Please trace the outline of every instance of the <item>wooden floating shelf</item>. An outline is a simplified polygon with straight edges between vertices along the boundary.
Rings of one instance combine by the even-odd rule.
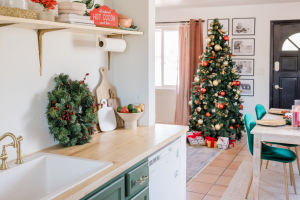
[[[7,27],[16,28],[29,29],[38,30],[37,34],[38,34],[39,55],[40,57],[40,75],[42,75],[42,38],[44,34],[48,32],[59,31],[64,32],[81,33],[85,34],[104,35],[110,36],[119,35],[143,35],[143,32],[133,31],[129,31],[117,29],[97,27],[66,23],[54,22],[39,20],[20,18],[4,16],[0,16],[0,27]]]
[[[62,23],[58,22],[54,22],[39,20],[12,17],[4,16],[0,16],[0,25],[7,24],[11,24],[8,26],[14,28],[33,29],[37,30],[50,29],[64,29],[59,31],[67,32],[80,33],[88,34],[105,35],[143,35],[143,32],[132,31],[128,31],[124,30],[107,28],[89,26],[74,24]]]

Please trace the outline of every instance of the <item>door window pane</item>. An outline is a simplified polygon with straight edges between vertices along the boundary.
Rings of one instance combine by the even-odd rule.
[[[300,46],[300,33],[297,33],[293,35],[288,38],[299,48]]]
[[[161,67],[162,68],[161,64],[162,64],[161,56],[162,40],[161,42],[162,36],[162,31],[160,30],[156,30],[155,33],[155,86],[162,86],[162,77],[161,73],[162,71]]]
[[[164,33],[164,85],[176,85],[178,66],[178,31],[165,30]]]
[[[298,48],[287,39],[286,39],[282,47],[282,51],[298,51]]]

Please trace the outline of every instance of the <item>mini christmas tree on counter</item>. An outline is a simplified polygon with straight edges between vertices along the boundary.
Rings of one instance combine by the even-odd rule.
[[[88,86],[85,82],[86,78],[81,81],[74,80],[73,82],[68,75],[60,74],[59,76],[54,78],[56,84],[55,88],[52,92],[48,92],[48,97],[49,101],[46,112],[50,133],[54,135],[54,139],[59,141],[60,144],[65,147],[68,147],[76,145],[80,145],[90,142],[91,136],[97,131],[93,123],[97,123],[98,119],[97,114],[93,112],[94,102],[95,101],[91,91],[89,90]],[[86,74],[87,77],[90,74]]]
[[[222,26],[217,19],[214,19],[210,26],[209,32],[212,32],[206,39],[207,46],[205,52],[199,58],[200,62],[194,79],[191,98],[189,104],[191,107],[191,112],[189,128],[192,130],[202,131],[207,136],[218,137],[216,136],[229,137],[235,134],[237,139],[240,139],[242,135],[242,131],[245,128],[242,116],[239,110],[243,109],[241,96],[239,76],[233,68],[232,54],[230,52],[230,47],[226,44],[229,38],[222,30]]]

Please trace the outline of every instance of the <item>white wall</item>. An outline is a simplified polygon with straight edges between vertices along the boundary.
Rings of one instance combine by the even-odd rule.
[[[156,93],[155,97],[156,101],[156,123],[170,124],[174,124],[175,113],[176,101],[176,90],[174,89],[156,89]]]
[[[154,64],[154,41],[155,19],[155,10],[154,1],[150,0],[132,0],[128,1],[120,0],[115,0],[109,3],[121,14],[124,14],[128,17],[133,19],[133,24],[139,26],[139,30],[144,32],[144,36],[126,36],[124,37],[127,43],[127,49],[122,53],[112,53],[112,62],[114,66],[114,82],[117,89],[117,94],[120,99],[123,106],[131,103],[135,104],[144,103],[146,108],[143,115],[138,122],[138,125],[143,126],[149,126],[155,124],[155,86],[154,79],[155,81],[154,72],[155,67]],[[134,98],[137,92],[142,94],[139,101]]]
[[[282,3],[280,4],[250,5],[244,6],[213,7],[209,8],[196,8],[174,9],[168,9],[164,10],[158,9],[156,11],[156,22],[169,21],[180,21],[201,18],[207,21],[207,19],[222,18],[230,18],[230,35],[232,32],[232,18],[237,18],[256,17],[256,26],[255,35],[243,36],[230,36],[230,39],[235,38],[255,38],[255,56],[237,56],[236,58],[255,58],[255,77],[240,77],[243,79],[254,79],[255,86],[254,97],[243,97],[244,101],[245,101],[243,114],[249,112],[255,115],[254,109],[256,104],[263,104],[268,110],[269,106],[269,77],[270,69],[269,71],[270,53],[270,20],[278,20],[299,19],[300,15],[299,11],[300,3]],[[264,75],[257,75],[258,68],[262,68],[266,71]],[[204,26],[204,32],[206,38],[207,28],[207,24],[205,21]],[[230,41],[230,47],[231,45],[231,39]]]
[[[55,85],[53,78],[62,73],[69,74],[72,79],[82,80],[87,72],[91,74],[86,81],[94,93],[101,81],[99,70],[100,67],[107,67],[107,53],[98,51],[96,47],[97,36],[95,35],[66,33],[57,31],[45,34],[43,40],[43,77],[39,76],[39,67],[37,34],[36,30],[17,29],[5,27],[0,29],[0,92],[1,96],[0,107],[0,135],[8,132],[12,132],[17,136],[22,135],[24,139],[22,142],[22,155],[26,155],[57,144],[49,133],[47,122],[45,116],[46,106],[48,101],[47,96],[47,92],[53,90]],[[111,65],[111,70],[107,72],[108,78],[111,84],[115,85],[122,102],[129,103],[133,98],[132,87],[144,91],[143,101],[141,103],[145,102],[149,110],[145,114],[142,125],[149,125],[154,123],[155,110],[153,104],[148,101],[153,98],[149,76],[150,76],[155,67],[149,64],[154,58],[148,58],[152,50],[148,42],[154,44],[154,38],[146,32],[153,30],[154,36],[154,16],[152,25],[150,25],[148,16],[154,15],[154,3],[148,11],[148,0],[139,1],[135,0],[130,0],[125,2],[133,8],[127,10],[117,7],[122,13],[133,17],[135,23],[141,27],[140,30],[145,32],[145,36],[125,36],[128,47],[125,53],[128,56],[119,62],[115,62],[115,66]],[[16,159],[16,150],[11,147],[7,147],[9,160]],[[0,142],[2,146],[11,142],[11,138],[7,138]],[[104,0],[97,0],[97,3],[104,5]],[[150,105],[152,105],[153,110],[150,110]],[[134,7],[135,4],[140,7]]]

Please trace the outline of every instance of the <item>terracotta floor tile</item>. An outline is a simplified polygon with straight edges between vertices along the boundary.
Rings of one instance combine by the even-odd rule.
[[[204,169],[203,169],[202,173],[213,174],[217,175],[221,175],[225,170],[227,168],[223,167],[208,166]]]
[[[209,191],[213,184],[204,183],[193,181],[188,185],[189,186],[185,189],[188,191],[193,192],[204,194],[205,194]]]
[[[203,199],[206,200],[221,200],[221,197],[214,196],[208,195]]]
[[[241,150],[241,152],[237,155],[251,155],[250,151],[246,150]]]
[[[210,190],[208,194],[214,196],[222,197],[222,196],[226,190],[227,188],[227,186],[214,185],[211,190]]]
[[[186,200],[200,200],[204,198],[205,194],[201,194],[187,191],[186,194]]]
[[[237,155],[234,159],[233,161],[242,162],[246,156],[242,155]]]
[[[218,180],[219,176],[220,175],[209,174],[205,173],[201,173],[192,181],[195,181],[204,183],[208,183],[213,184]]]
[[[232,162],[228,167],[228,169],[238,169],[242,162],[232,161]]]
[[[222,154],[218,155],[215,159],[227,160],[232,161],[235,157],[235,155],[229,154]]]
[[[216,183],[216,185],[229,186],[230,183],[233,177],[223,176],[221,176]]]
[[[233,177],[235,174],[237,170],[235,169],[226,169],[224,173],[223,172],[222,176],[226,176]]]
[[[209,165],[210,166],[222,167],[226,167],[229,166],[229,165],[231,161],[218,159],[214,159]]]

